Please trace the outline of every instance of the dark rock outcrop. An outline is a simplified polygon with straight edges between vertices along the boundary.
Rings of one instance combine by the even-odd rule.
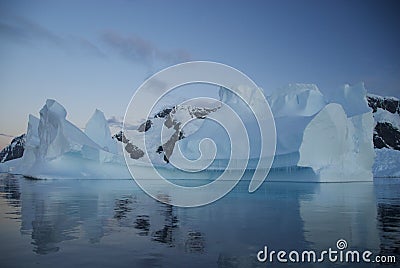
[[[389,148],[397,150],[400,150],[400,132],[397,128],[393,127],[390,123],[386,122],[377,122],[374,132],[374,144],[375,148],[381,149],[382,148]]]
[[[130,142],[125,136],[122,131],[120,131],[111,138],[118,140],[117,141],[124,143],[122,144],[126,144],[125,148],[124,146],[126,153],[127,151],[130,155],[130,158],[134,159],[138,159],[144,156],[144,152],[138,147]]]
[[[386,97],[382,97],[375,95],[367,95],[368,106],[372,109],[376,123],[373,137],[374,147],[379,149],[384,148],[388,148],[396,150],[400,150],[400,130],[390,122],[384,121],[379,121],[380,119],[375,115],[378,111],[379,108],[389,113],[393,114],[394,118],[400,121],[400,101],[395,98]]]
[[[147,121],[143,123],[138,127],[138,131],[141,132],[145,132],[149,130],[151,128],[152,122],[149,118],[148,120],[145,120]]]
[[[393,114],[396,113],[400,115],[400,102],[398,99],[394,98],[386,97],[382,97],[374,95],[368,95],[367,98],[368,103],[369,107],[371,107],[374,113],[377,112],[377,109],[380,108],[389,112]]]
[[[19,158],[23,156],[25,146],[26,136],[27,135],[23,134],[19,136],[14,138],[8,146],[3,149],[0,153],[0,163]]]
[[[154,118],[164,118],[170,114],[173,109],[174,108],[166,108],[164,109],[156,114],[155,113]]]

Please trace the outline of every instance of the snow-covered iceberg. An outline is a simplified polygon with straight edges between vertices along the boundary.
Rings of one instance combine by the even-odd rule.
[[[346,85],[337,89],[330,98],[324,96],[314,84],[291,84],[284,88],[276,90],[268,99],[275,119],[277,134],[277,145],[275,158],[272,168],[280,172],[284,170],[296,170],[304,168],[311,168],[316,177],[312,180],[324,182],[333,181],[369,181],[373,179],[371,170],[374,160],[374,154],[372,137],[373,133],[374,121],[366,99],[366,91],[363,84],[352,86]],[[311,180],[308,174],[306,178],[299,176],[291,176],[288,180]]]
[[[363,84],[352,86],[346,85],[336,90],[329,96],[325,96],[314,84],[291,84],[274,92],[267,98],[274,116],[277,135],[276,154],[268,180],[318,181],[322,182],[343,181],[372,181],[372,169],[375,155],[374,146],[376,126],[371,109],[367,102],[366,91]],[[106,118],[100,110],[96,110],[83,131],[66,119],[67,113],[63,106],[54,100],[48,100],[40,112],[40,118],[30,115],[25,139],[23,157],[0,164],[0,171],[18,173],[37,178],[56,178],[63,177],[86,178],[130,178],[123,154],[128,155],[129,164],[141,166],[145,149],[140,147],[141,142],[135,139],[136,135],[129,135],[129,141],[122,131],[112,136]],[[178,147],[184,156],[192,161],[200,156],[199,145],[204,138],[211,138],[217,146],[216,160],[209,165],[211,172],[225,168],[230,157],[231,146],[239,146],[243,144],[229,144],[229,138],[222,127],[211,120],[206,120],[209,115],[225,112],[223,106],[213,104],[207,107],[171,103],[171,107],[156,112],[138,126],[131,126],[128,130],[138,134],[137,137],[143,137],[142,133],[146,132],[146,150],[153,164],[166,169],[174,169],[169,160],[174,161]],[[254,169],[259,159],[260,132],[248,106],[237,96],[224,87],[219,89],[220,102],[229,106],[238,113],[243,121],[250,138],[250,150],[248,170]],[[375,116],[393,122],[393,117],[386,114],[377,103]],[[244,92],[255,105],[258,100],[253,98],[251,92]],[[378,156],[387,157],[388,153],[378,151]],[[374,171],[381,169],[375,161]],[[396,119],[391,125],[398,127]],[[160,135],[163,128],[164,134]]]
[[[109,178],[117,176],[129,177],[129,173],[122,165],[123,157],[116,155],[117,144],[111,137],[106,121],[102,112],[97,110],[87,125],[86,134],[73,124],[66,119],[67,112],[63,106],[54,100],[47,100],[45,105],[40,111],[40,120],[33,115],[29,115],[29,119],[24,152],[22,158],[14,160],[11,166],[9,162],[7,168],[12,172],[35,178],[86,178]]]
[[[311,167],[315,172],[319,174],[321,181],[341,181],[345,178],[348,181],[359,181],[372,180],[372,174],[371,170],[374,160],[374,154],[372,138],[372,131],[374,124],[371,112],[355,116],[348,118],[342,106],[336,103],[331,103],[326,106],[313,118],[304,131],[303,138],[299,151],[300,156],[298,166]]]

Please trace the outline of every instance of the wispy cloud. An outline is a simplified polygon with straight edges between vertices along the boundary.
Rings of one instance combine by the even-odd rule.
[[[123,119],[123,117],[119,117],[113,116],[108,119],[107,120],[108,123],[110,127],[120,129],[122,129],[124,124]],[[137,130],[138,126],[139,125],[128,124],[130,123],[125,122],[125,129],[130,130]]]
[[[170,51],[164,50],[154,44],[148,40],[144,39],[139,36],[133,34],[128,36],[124,36],[114,31],[108,31],[102,34],[101,38],[108,46],[125,59],[144,64],[151,67],[157,62],[165,64],[174,64],[190,60],[191,56],[186,50],[182,49],[174,50]]]
[[[190,53],[183,49],[166,50],[143,38],[134,34],[127,36],[122,35],[113,30],[108,30],[99,35],[101,42],[99,43],[94,42],[83,36],[69,35],[63,35],[52,30],[38,23],[23,17],[8,16],[5,18],[0,18],[0,40],[5,41],[12,42],[28,46],[36,46],[40,47],[44,44],[60,49],[69,54],[87,55],[98,57],[107,57],[107,50],[127,60],[144,65],[150,69],[160,65],[164,66],[187,61],[191,59]]]
[[[110,117],[112,118],[107,119],[107,121],[110,126],[117,127],[122,127],[123,123],[123,118],[118,118],[114,116]]]
[[[11,138],[15,137],[14,136],[2,133],[0,133],[0,136]]]
[[[32,45],[44,42],[49,45],[56,47],[69,53],[72,52],[80,52],[86,55],[91,55],[100,57],[104,57],[105,55],[99,47],[84,37],[71,36],[65,37],[55,33],[52,31],[35,22],[22,17],[12,17],[5,21],[0,21],[0,36],[2,40],[6,40],[24,45]]]

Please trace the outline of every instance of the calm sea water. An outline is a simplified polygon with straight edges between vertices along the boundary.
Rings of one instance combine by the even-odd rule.
[[[301,251],[308,250],[322,251],[331,248],[336,249],[337,239],[346,239],[349,249],[362,251],[369,250],[375,255],[394,255],[400,264],[400,179],[377,179],[372,183],[294,183],[266,182],[254,194],[247,193],[248,181],[243,181],[229,194],[217,202],[199,208],[177,208],[155,201],[139,189],[133,180],[31,180],[18,176],[0,173],[0,267],[270,267],[303,266],[298,264],[262,263],[257,261],[256,254],[266,246],[271,250]],[[355,263],[324,263],[303,264],[304,267],[355,267]],[[364,264],[368,267],[379,266],[375,264]]]

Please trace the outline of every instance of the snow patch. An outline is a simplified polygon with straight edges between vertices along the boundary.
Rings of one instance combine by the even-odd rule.
[[[386,122],[391,124],[391,125],[399,130],[400,130],[400,115],[395,113],[395,114],[389,112],[389,111],[379,108],[377,108],[377,110],[373,115],[376,122]]]
[[[375,149],[376,156],[375,161],[375,162],[372,169],[373,171],[374,177],[400,177],[400,151],[390,149],[386,148],[381,148],[383,149]]]

